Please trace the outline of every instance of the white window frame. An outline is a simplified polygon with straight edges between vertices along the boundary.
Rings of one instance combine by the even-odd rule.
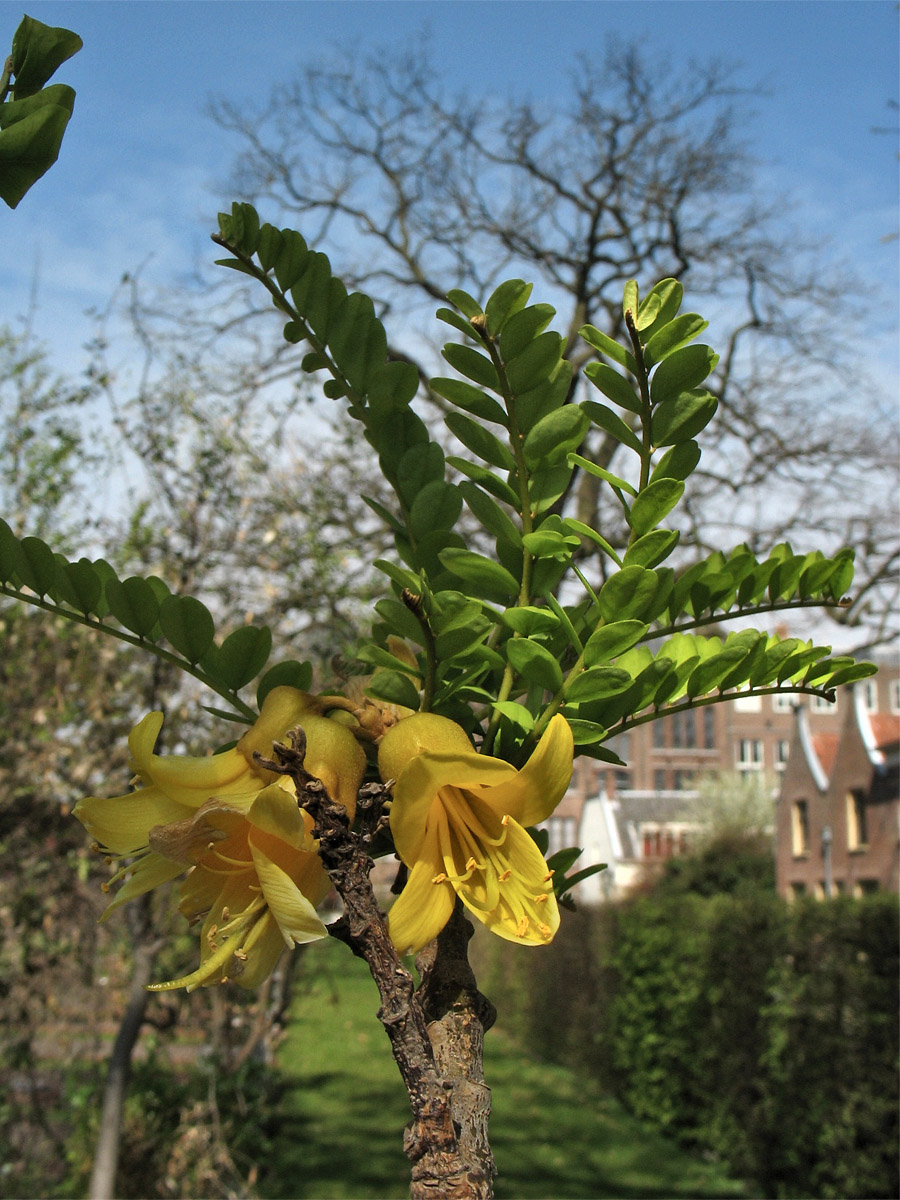
[[[741,771],[760,771],[764,770],[765,754],[763,739],[746,737],[739,739],[737,745],[737,769]]]

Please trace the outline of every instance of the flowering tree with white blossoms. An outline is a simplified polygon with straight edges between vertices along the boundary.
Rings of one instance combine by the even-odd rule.
[[[388,353],[386,333],[369,297],[347,289],[299,232],[263,223],[252,206],[238,203],[218,220],[221,263],[254,279],[283,317],[286,341],[307,345],[301,365],[357,423],[395,497],[393,507],[369,501],[393,535],[396,554],[375,564],[386,578],[370,635],[356,649],[360,675],[314,692],[310,663],[269,661],[272,631],[249,623],[221,636],[207,607],[151,576],[120,579],[104,560],[67,560],[35,536],[16,537],[0,522],[0,592],[174,663],[220,698],[215,714],[242,727],[235,741],[204,758],[155,755],[163,714],[149,713],[133,730],[128,744],[137,787],[122,796],[84,798],[74,812],[111,864],[109,915],[133,898],[179,878],[179,910],[199,931],[199,962],[154,989],[260,985],[285,950],[333,936],[367,962],[382,997],[379,1013],[411,1102],[412,1118],[405,1135],[414,1197],[490,1197],[494,1170],[488,1135],[490,1096],[482,1070],[483,1036],[495,1016],[467,964],[470,917],[524,949],[552,940],[574,885],[599,864],[568,875],[580,852],[574,847],[547,858],[547,837],[538,830],[568,790],[575,754],[617,763],[608,742],[619,733],[665,714],[752,694],[792,691],[833,698],[834,689],[875,670],[809,642],[755,630],[747,622],[763,614],[842,603],[851,581],[853,552],[795,554],[785,542],[760,561],[745,545],[717,552],[678,571],[668,564],[680,537],[665,525],[701,455],[698,439],[715,416],[716,400],[704,386],[718,363],[712,348],[697,341],[707,322],[682,308],[683,286],[670,277],[641,294],[635,281],[624,288],[624,344],[587,325],[579,334],[594,356],[583,371],[597,397],[578,403],[565,339],[551,328],[555,311],[516,278],[481,299],[451,288],[437,314],[457,335],[442,351],[453,374],[429,382],[449,407],[438,436],[412,408],[421,382],[415,366]],[[569,515],[568,497],[577,472],[591,473],[616,498],[630,531],[625,545]],[[382,914],[368,879],[374,860],[385,855],[399,859],[394,903]],[[618,475],[579,453],[592,427],[618,440],[624,462]],[[343,915],[326,926],[317,911],[333,888],[343,904]],[[702,633],[738,621],[733,633]]]

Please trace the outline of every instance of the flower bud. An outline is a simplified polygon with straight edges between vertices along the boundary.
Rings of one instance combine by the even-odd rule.
[[[383,780],[397,779],[405,766],[415,757],[424,751],[440,754],[472,753],[473,749],[468,737],[462,727],[447,718],[431,713],[417,713],[401,720],[387,731],[380,745],[378,757],[379,769]]]

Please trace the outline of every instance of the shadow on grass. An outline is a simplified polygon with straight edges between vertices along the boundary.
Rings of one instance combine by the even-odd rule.
[[[304,982],[280,1056],[286,1088],[276,1127],[270,1130],[276,1150],[259,1177],[259,1194],[270,1200],[387,1200],[408,1196],[409,1165],[402,1149],[403,1129],[410,1117],[406,1096],[390,1054],[389,1042],[375,1016],[379,997],[363,963],[353,960],[342,946],[332,943],[318,946],[304,958]],[[492,1143],[499,1174],[496,1183],[497,1200],[640,1200],[742,1197],[744,1190],[713,1166],[696,1160],[640,1124],[590,1082],[568,1070],[527,1059],[508,1038],[492,1030],[487,1039],[486,1074],[493,1091]]]

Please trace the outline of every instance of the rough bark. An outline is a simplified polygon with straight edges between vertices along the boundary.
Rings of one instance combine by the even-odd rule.
[[[323,784],[309,775],[303,765],[307,739],[300,728],[288,734],[290,745],[274,744],[275,761],[261,760],[264,765],[292,778],[301,804],[313,818],[321,859],[344,905],[344,914],[328,931],[366,961],[382,998],[378,1016],[390,1040],[392,1052],[408,1092],[413,1116],[404,1136],[404,1148],[411,1165],[410,1200],[489,1200],[492,1195],[491,1173],[481,1165],[485,1155],[462,1149],[454,1120],[454,1096],[458,1107],[463,1101],[462,1081],[466,1079],[466,1067],[458,1063],[454,1068],[455,1079],[446,1075],[436,1061],[425,1013],[415,993],[412,976],[401,961],[389,937],[384,917],[378,908],[369,877],[373,862],[366,850],[376,832],[386,791],[379,784],[363,787],[358,804],[361,832],[350,831],[345,808],[330,799]],[[462,1039],[442,1046],[441,1055],[450,1061],[453,1043],[462,1051],[470,1044]]]

